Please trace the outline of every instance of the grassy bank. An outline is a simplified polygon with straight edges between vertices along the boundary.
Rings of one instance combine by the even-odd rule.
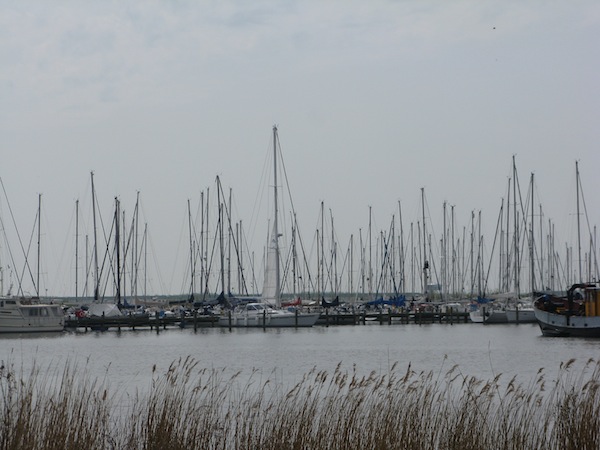
[[[165,374],[154,371],[152,385],[145,391],[118,395],[108,389],[105,380],[92,379],[84,368],[71,365],[63,370],[34,370],[22,375],[7,364],[0,366],[0,449],[162,449],[488,449],[600,449],[600,364],[590,359],[584,371],[573,372],[572,361],[562,365],[556,377],[548,381],[543,369],[525,385],[498,376],[491,380],[480,380],[461,373],[457,366],[444,373],[419,373],[412,370],[398,371],[394,366],[388,373],[363,376],[338,370],[331,373],[311,369],[295,387],[287,388],[252,374],[239,374],[225,378],[222,371],[202,369],[193,359],[175,361]]]

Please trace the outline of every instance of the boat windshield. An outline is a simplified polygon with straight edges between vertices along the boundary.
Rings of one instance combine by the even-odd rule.
[[[246,308],[247,310],[254,311],[262,311],[265,309],[264,305],[256,303],[254,304],[248,304]]]
[[[245,311],[257,313],[268,312],[272,311],[272,309],[269,304],[259,303],[250,303],[245,306]]]

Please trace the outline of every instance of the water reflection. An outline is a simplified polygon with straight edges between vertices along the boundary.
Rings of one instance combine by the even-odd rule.
[[[250,373],[255,370],[262,377],[273,377],[284,385],[293,384],[312,368],[333,372],[339,363],[344,371],[366,374],[372,371],[383,374],[397,362],[397,370],[402,371],[409,367],[416,371],[431,371],[444,373],[456,364],[462,374],[489,379],[501,373],[506,379],[514,376],[526,383],[543,367],[548,374],[556,373],[561,363],[576,358],[575,370],[592,357],[596,357],[600,348],[600,340],[568,338],[543,338],[536,324],[480,325],[473,324],[385,325],[372,324],[367,325],[286,329],[243,329],[200,328],[196,330],[173,328],[157,332],[148,330],[128,330],[100,332],[71,331],[63,333],[0,335],[0,360],[12,362],[26,371],[35,363],[38,367],[75,363],[99,377],[107,377],[112,385],[128,391],[151,383],[153,365],[160,371],[166,371],[170,363],[179,358],[190,356],[198,361],[201,367],[223,369],[226,376],[240,371]]]

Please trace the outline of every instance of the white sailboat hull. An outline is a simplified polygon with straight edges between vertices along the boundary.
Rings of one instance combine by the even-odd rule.
[[[268,307],[258,310],[252,309],[254,304],[249,304],[250,309],[245,309],[238,311],[231,311],[219,318],[219,325],[225,327],[258,327],[262,328],[269,327],[312,327],[320,317],[320,313],[305,313],[298,311],[292,311],[273,309]]]
[[[505,311],[503,310],[488,309],[484,307],[478,309],[470,312],[470,320],[475,323],[484,323],[488,324],[497,323],[507,323],[507,316]]]
[[[510,323],[533,323],[537,322],[533,308],[529,308],[509,309],[507,308],[505,312],[507,317],[507,321]]]

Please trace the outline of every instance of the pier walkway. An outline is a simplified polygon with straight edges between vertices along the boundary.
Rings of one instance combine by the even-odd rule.
[[[183,317],[175,315],[161,317],[158,313],[154,315],[146,314],[133,314],[111,317],[69,317],[65,319],[65,329],[80,329],[96,331],[104,331],[110,329],[132,329],[149,328],[157,331],[176,326],[182,328],[215,327],[219,326],[218,322],[219,316],[196,314]],[[315,325],[320,326],[353,325],[364,325],[372,323],[392,325],[397,324],[466,323],[470,323],[469,312],[386,312],[382,311],[376,312],[331,312],[325,309]]]

